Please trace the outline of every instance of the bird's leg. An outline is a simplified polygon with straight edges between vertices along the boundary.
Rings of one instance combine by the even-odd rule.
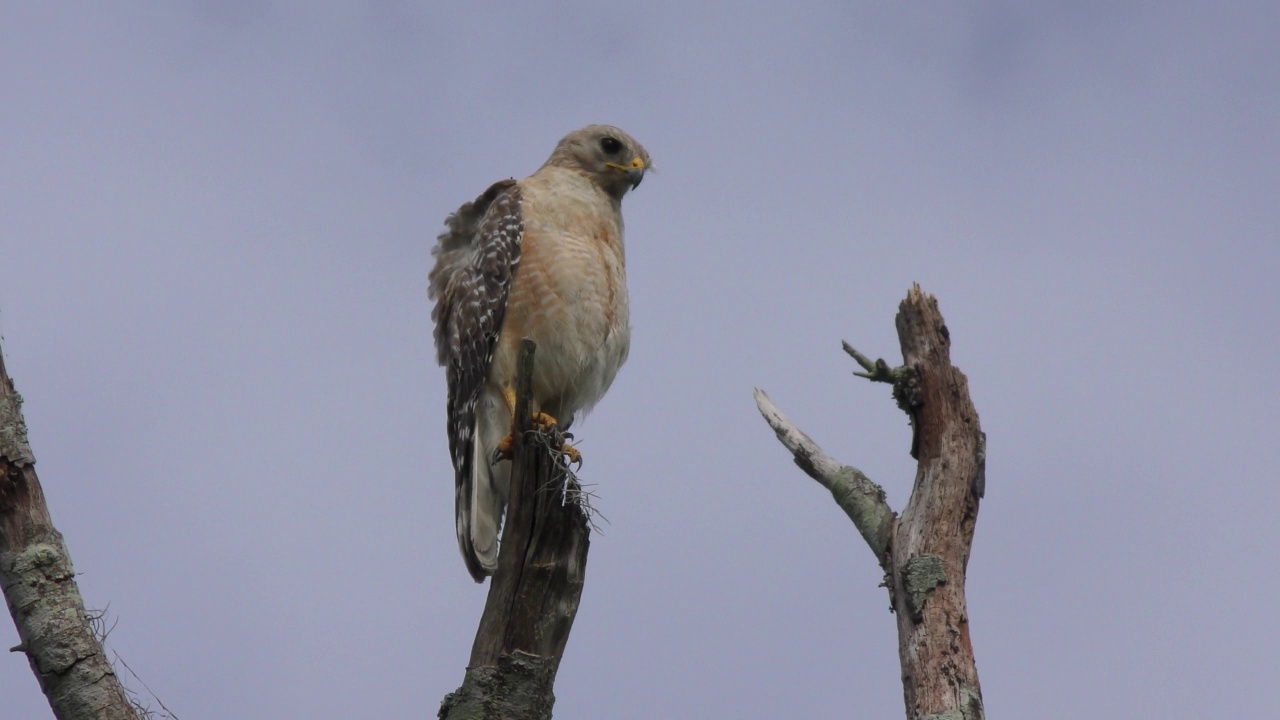
[[[533,423],[536,429],[544,432],[554,427],[558,427],[558,421],[553,417],[545,413],[539,412],[534,412],[532,416]],[[514,418],[516,403],[516,394],[514,389],[507,388],[502,392],[507,405],[509,414]]]
[[[553,429],[558,429],[559,422],[551,415],[541,412],[534,412],[532,418],[534,429],[545,434]],[[494,462],[511,459],[513,455],[514,445],[513,435],[509,433],[499,442],[494,454]],[[582,454],[567,442],[562,442],[560,450],[572,463],[581,464],[582,460]],[[516,394],[513,388],[504,388],[503,395],[509,413],[514,420],[516,401]]]

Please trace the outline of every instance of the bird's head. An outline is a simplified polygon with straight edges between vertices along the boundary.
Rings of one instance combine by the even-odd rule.
[[[545,165],[564,167],[581,172],[590,178],[611,196],[620,199],[629,190],[638,186],[651,165],[648,153],[638,142],[619,128],[607,125],[591,125],[566,135],[557,146]]]

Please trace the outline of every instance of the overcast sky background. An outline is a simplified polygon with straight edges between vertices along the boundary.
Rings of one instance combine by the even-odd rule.
[[[902,717],[895,630],[874,558],[826,492],[795,468],[751,403],[758,385],[833,455],[868,472],[900,510],[913,482],[908,426],[884,387],[856,380],[838,342],[898,361],[893,315],[912,281],[937,295],[989,440],[987,486],[969,569],[969,614],[989,718],[1264,718],[1275,711],[1280,488],[1280,292],[1280,4],[1220,3],[781,3],[280,3],[220,1],[169,3],[3,3],[0,7],[0,329],[53,517],[69,544],[86,601],[119,619],[109,644],[182,719],[429,717],[461,680],[487,587],[472,584],[456,551],[442,371],[434,364],[426,286],[430,248],[445,216],[496,180],[534,171],[565,132],[595,121],[620,125],[645,144],[659,170],[625,201],[633,330],[632,355],[607,398],[576,430],[607,526],[593,539],[586,592],[556,684],[559,719]],[[0,694],[5,718],[52,717],[23,656],[0,654]],[[18,642],[5,621],[0,647]]]

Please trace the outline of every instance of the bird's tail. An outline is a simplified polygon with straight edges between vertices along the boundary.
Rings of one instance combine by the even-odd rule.
[[[499,534],[508,497],[510,462],[505,460],[496,464],[492,463],[494,450],[505,433],[505,423],[497,423],[495,427],[486,427],[483,418],[503,414],[480,412],[477,416],[470,469],[457,485],[456,518],[459,547],[469,572],[478,583],[496,570],[499,547]]]

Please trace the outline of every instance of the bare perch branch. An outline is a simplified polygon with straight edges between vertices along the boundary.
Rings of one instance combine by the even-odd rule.
[[[21,412],[21,399],[6,371],[0,350],[0,583],[22,643],[12,650],[26,653],[31,667],[56,717],[62,720],[133,720],[137,717],[93,629],[76,584],[69,554],[61,535],[53,525],[34,466],[35,459],[27,442],[25,422]]]
[[[883,489],[856,468],[839,463],[781,412],[762,390],[755,389],[755,399],[758,409],[786,448],[792,452],[796,464],[812,478],[829,490],[837,503],[851,519],[881,565],[887,567],[887,551],[895,514],[887,503]]]
[[[583,504],[574,500],[582,492],[559,456],[563,439],[554,428],[549,441],[532,428],[531,398],[535,344],[526,338],[522,343],[517,380],[517,401],[513,426],[513,451],[510,495],[499,555],[463,685],[444,699],[438,715],[441,719],[480,718],[487,720],[549,720],[554,701],[553,684],[579,604],[584,582],[590,530]]]

